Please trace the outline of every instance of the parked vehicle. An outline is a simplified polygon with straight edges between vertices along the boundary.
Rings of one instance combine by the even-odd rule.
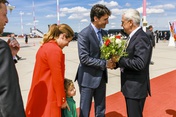
[[[73,41],[77,41],[78,37],[78,33],[76,31],[74,34],[73,40],[72,38]]]

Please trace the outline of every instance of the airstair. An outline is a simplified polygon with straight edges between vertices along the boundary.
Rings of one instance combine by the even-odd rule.
[[[36,29],[32,28],[31,29],[30,33],[34,36],[41,37],[43,37],[44,33],[38,29],[34,28]]]

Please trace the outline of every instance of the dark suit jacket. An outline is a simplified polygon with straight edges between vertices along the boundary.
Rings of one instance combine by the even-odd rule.
[[[154,32],[152,32],[149,30],[147,30],[146,33],[150,39],[151,42],[153,47],[155,47],[155,37],[153,33]]]
[[[24,109],[23,104],[21,93],[20,89],[18,76],[13,59],[11,52],[11,51],[8,45],[5,41],[0,39],[0,76],[0,117],[25,117]]]
[[[78,84],[81,86],[92,88],[97,88],[99,85],[102,78],[103,77],[106,81],[107,83],[107,73],[106,64],[106,60],[100,59],[100,51],[99,42],[97,38],[97,36],[92,26],[90,24],[89,26],[82,30],[78,35],[78,50],[79,58],[80,62],[75,80],[78,80]],[[102,36],[103,36],[107,35],[106,31],[102,30]]]
[[[145,98],[148,94],[149,93],[150,95],[150,91],[149,72],[149,65],[151,57],[152,46],[151,45],[150,40],[144,31],[143,31],[141,27],[131,38],[127,48],[126,50],[128,54],[128,56],[126,57],[122,57],[119,62],[119,67],[124,68],[124,70],[125,71],[121,72],[121,90],[125,97],[129,98],[138,99]]]

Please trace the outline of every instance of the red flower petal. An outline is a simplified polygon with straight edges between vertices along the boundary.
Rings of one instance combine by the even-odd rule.
[[[110,43],[110,40],[108,38],[105,42],[105,44],[107,47]]]
[[[122,37],[120,35],[116,35],[115,37],[116,39],[120,39]]]

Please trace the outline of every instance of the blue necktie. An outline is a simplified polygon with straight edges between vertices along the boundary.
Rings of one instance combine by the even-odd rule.
[[[101,31],[99,31],[97,32],[98,38],[100,45],[101,46],[103,42],[102,43],[102,38]]]

